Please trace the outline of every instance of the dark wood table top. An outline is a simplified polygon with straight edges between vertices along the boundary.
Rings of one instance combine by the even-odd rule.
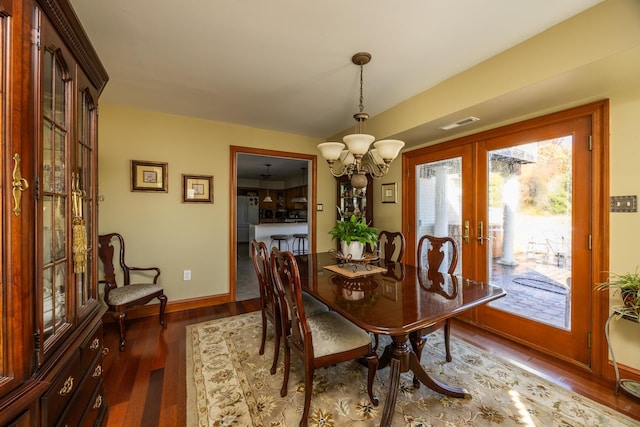
[[[373,274],[358,278],[348,278],[328,270],[323,267],[339,263],[329,252],[297,256],[302,286],[305,290],[337,312],[369,332],[387,335],[403,335],[429,325],[435,322],[449,318],[461,312],[504,296],[506,292],[501,288],[486,283],[475,281],[399,263],[375,264],[385,268],[384,272]]]

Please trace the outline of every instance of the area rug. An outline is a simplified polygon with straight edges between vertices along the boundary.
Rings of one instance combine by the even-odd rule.
[[[467,400],[445,397],[423,386],[417,389],[412,386],[412,373],[403,373],[392,425],[405,427],[516,426],[566,427],[587,426],[639,426],[639,422],[579,395],[563,389],[514,365],[499,359],[461,340],[451,338],[452,362],[446,363],[442,334],[437,333],[430,335],[421,361],[429,373],[449,385],[464,387],[473,397]],[[271,326],[264,355],[258,355],[260,340],[260,312],[255,312],[198,324],[187,327],[187,426],[244,426],[286,427],[299,425],[304,399],[304,372],[302,363],[293,355],[287,397],[280,397],[283,372],[282,353],[276,375],[269,374],[273,353],[273,336]],[[389,367],[378,371],[374,391],[380,399],[380,406],[373,407],[366,392],[366,368],[354,361],[315,371],[309,424],[313,427],[354,426],[379,426],[388,384]]]

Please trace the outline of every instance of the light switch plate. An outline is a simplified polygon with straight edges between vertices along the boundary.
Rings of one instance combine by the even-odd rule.
[[[629,196],[611,196],[610,201],[610,212],[637,212],[637,195],[631,195]]]

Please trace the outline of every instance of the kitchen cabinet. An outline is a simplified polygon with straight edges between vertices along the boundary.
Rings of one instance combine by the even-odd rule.
[[[3,187],[10,190],[2,192],[2,285],[0,291],[0,425],[39,426],[62,425],[101,425],[106,417],[107,405],[103,398],[102,369],[103,341],[102,316],[106,310],[98,295],[96,245],[97,237],[97,153],[98,97],[109,79],[68,0],[9,0],[0,3],[0,39],[2,79],[1,120]]]
[[[373,227],[373,213],[372,192],[372,180],[369,176],[367,186],[363,189],[359,189],[355,188],[351,185],[349,177],[345,176],[337,178],[337,204],[344,216],[341,218],[339,213],[337,219],[349,219],[351,215],[364,216],[368,225]]]

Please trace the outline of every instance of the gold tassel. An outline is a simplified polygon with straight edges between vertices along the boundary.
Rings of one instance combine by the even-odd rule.
[[[73,250],[74,272],[77,273],[83,273],[85,272],[87,257],[87,239],[85,222],[83,218],[79,217],[74,219],[73,224]]]

